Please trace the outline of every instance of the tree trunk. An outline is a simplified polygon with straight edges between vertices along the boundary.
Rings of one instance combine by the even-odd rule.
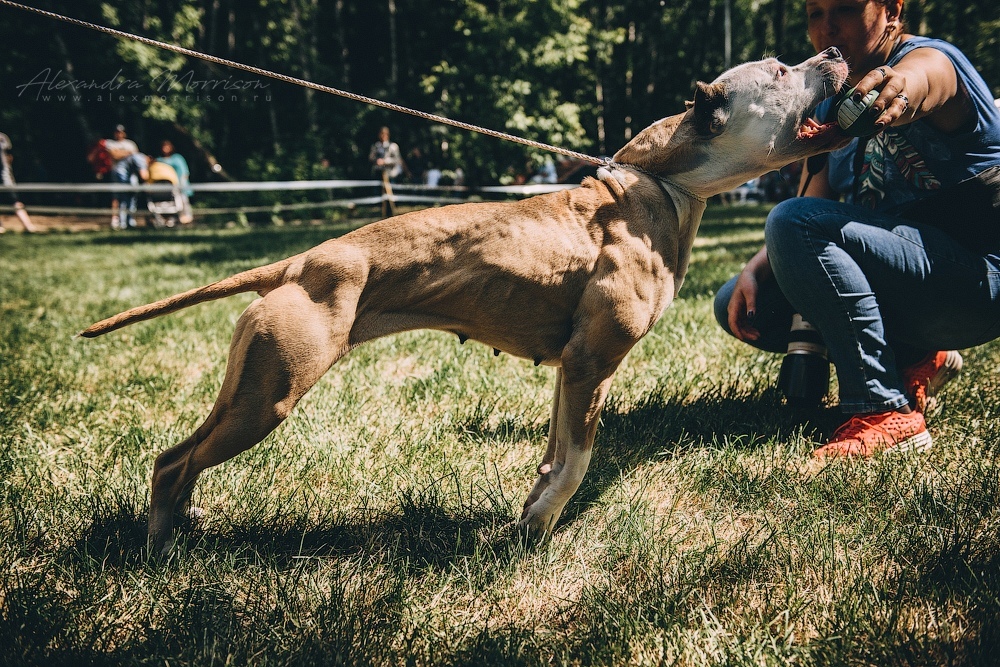
[[[782,54],[786,53],[785,44],[786,14],[786,4],[785,0],[774,0],[773,26],[775,39],[775,53]]]
[[[302,79],[311,80],[313,71],[311,66],[317,61],[316,48],[316,18],[318,11],[317,0],[305,0],[309,7],[305,16],[300,9],[299,0],[294,0],[292,4],[292,15],[294,23],[300,34],[308,35],[298,42],[299,65]],[[310,88],[303,88],[307,128],[308,132],[307,138],[314,160],[318,161],[320,157],[320,152],[318,140],[320,134],[317,119],[317,113],[315,97],[315,91]],[[306,33],[305,24],[309,25]]]
[[[594,6],[591,10],[591,22],[594,27],[591,49],[593,56],[593,65],[595,85],[596,116],[597,128],[598,154],[603,155],[607,154],[603,76],[604,76],[603,65],[599,53],[600,46],[597,42],[596,36],[604,29],[606,15],[600,11],[600,7]]]
[[[627,67],[625,74],[625,109],[626,113],[625,118],[624,138],[626,143],[632,139],[633,91],[634,66],[635,54],[636,29],[634,21],[630,21],[628,25],[628,48],[626,61]]]
[[[339,47],[341,60],[341,85],[345,88],[350,88],[350,75],[349,48],[346,38],[346,34],[344,22],[344,0],[336,0],[334,7],[335,12],[336,32],[336,40]]]
[[[73,91],[69,98],[85,147],[88,147],[99,138],[97,134],[93,132],[79,99],[80,95],[75,86],[71,86]],[[57,50],[62,60],[67,80],[71,81],[75,80],[74,67],[66,44],[61,35],[59,28],[54,28],[52,34]]]
[[[731,66],[732,58],[732,32],[731,9],[731,0],[724,0],[724,69],[728,70]]]
[[[220,6],[220,0],[212,0],[209,15],[208,30],[207,53],[215,55],[218,17]]]
[[[398,83],[398,64],[397,41],[396,8],[395,0],[388,0],[389,22],[390,56],[390,93],[393,97],[396,95]]]

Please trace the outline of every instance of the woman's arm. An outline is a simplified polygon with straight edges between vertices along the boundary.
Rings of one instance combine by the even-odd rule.
[[[814,197],[834,200],[839,199],[839,195],[830,185],[828,175],[828,160],[824,160],[822,169],[810,178],[808,172],[808,161],[804,161],[798,191],[801,196]]]
[[[942,132],[955,132],[971,119],[974,111],[966,90],[960,85],[957,73],[950,59],[941,51],[927,46],[909,52],[893,67],[885,66],[874,69],[860,80],[856,89],[855,98],[859,99],[873,89],[880,89],[880,93],[872,107],[884,111],[875,125],[880,130],[890,125],[902,125],[924,118]]]
[[[756,308],[756,297],[759,291],[759,284],[772,278],[773,275],[767,254],[767,249],[765,245],[750,259],[737,278],[733,293],[728,304],[728,322],[730,330],[738,339],[746,341],[758,340],[760,333],[752,324]]]

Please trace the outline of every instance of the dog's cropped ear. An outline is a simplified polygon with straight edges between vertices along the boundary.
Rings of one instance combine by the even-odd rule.
[[[721,84],[709,84],[699,81],[696,85],[694,102],[689,106],[693,107],[695,128],[698,134],[708,138],[718,135],[723,131],[729,115],[729,99],[725,86]]]

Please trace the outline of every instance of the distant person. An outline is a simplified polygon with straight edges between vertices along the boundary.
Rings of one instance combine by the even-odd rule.
[[[329,159],[324,156],[319,159],[312,169],[312,178],[315,179],[324,180],[331,179],[333,175],[332,165]]]
[[[378,139],[371,147],[368,158],[373,172],[378,178],[384,178],[392,182],[403,172],[403,163],[399,146],[390,140],[390,132],[388,127],[382,127],[379,132]]]
[[[139,181],[141,173],[145,168],[145,160],[140,164],[136,157],[140,153],[137,145],[131,140],[127,138],[125,127],[120,124],[115,127],[112,139],[105,140],[103,146],[111,160],[111,166],[109,172],[111,182],[125,184]],[[112,203],[113,210],[111,223],[112,229],[125,229],[136,226],[134,215],[136,210],[137,196],[135,192],[129,191],[116,191]]]
[[[183,224],[192,223],[193,217],[189,199],[193,192],[190,187],[189,182],[190,170],[184,157],[175,151],[171,141],[166,139],[161,142],[160,156],[156,157],[157,162],[164,163],[172,167],[177,176],[183,207],[178,219]]]
[[[13,175],[12,166],[13,158],[11,141],[6,134],[0,133],[0,175],[2,175],[2,184],[6,186],[14,186],[16,182]],[[13,204],[16,216],[26,232],[32,233],[40,231],[32,222],[24,204],[20,201],[16,191],[7,191],[7,197]],[[0,234],[7,230],[0,223]]]
[[[424,173],[423,181],[425,185],[432,187],[438,186],[442,177],[442,170],[429,163],[428,167]]]
[[[149,164],[153,161],[151,157],[141,152],[136,152],[124,159],[121,166],[124,176],[124,183],[135,185],[149,182]],[[130,191],[123,193],[117,193],[115,197],[120,197],[119,204],[116,210],[117,218],[113,216],[113,228],[122,229],[133,229],[138,227],[135,217],[139,198],[139,193],[135,191]],[[116,218],[118,225],[114,225]]]
[[[395,215],[395,200],[392,191],[391,184],[403,171],[403,163],[399,146],[390,140],[389,127],[382,127],[379,132],[377,141],[372,145],[369,155],[369,160],[373,173],[381,179],[383,192],[382,197],[382,216]]]

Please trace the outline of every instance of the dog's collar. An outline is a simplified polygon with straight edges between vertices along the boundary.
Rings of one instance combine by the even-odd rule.
[[[708,203],[706,198],[693,192],[680,184],[664,176],[654,173],[636,165],[625,163],[619,163],[609,159],[597,170],[597,176],[601,181],[612,177],[624,186],[624,174],[620,173],[619,168],[629,169],[643,174],[653,179],[663,188],[667,188],[667,194],[672,189],[680,192],[685,195],[702,203]]]

